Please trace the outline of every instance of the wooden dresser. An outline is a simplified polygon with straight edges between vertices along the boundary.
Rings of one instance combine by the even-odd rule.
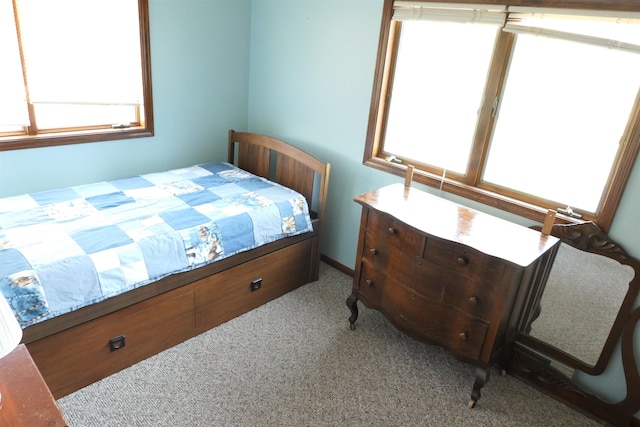
[[[477,367],[469,406],[474,407],[481,394],[480,390],[489,379],[490,368],[494,363],[504,368],[524,313],[525,302],[545,283],[559,244],[558,239],[412,188],[397,183],[356,197],[355,201],[362,206],[357,262],[352,293],[346,301],[352,314],[349,320],[353,330],[358,315],[357,300],[361,301],[366,307],[378,310],[399,330],[416,339],[442,346],[458,358]]]
[[[21,344],[12,352],[0,360],[0,392],[2,396],[2,404],[0,410],[0,426],[7,427],[64,427],[68,426],[41,374],[37,368],[24,344]]]

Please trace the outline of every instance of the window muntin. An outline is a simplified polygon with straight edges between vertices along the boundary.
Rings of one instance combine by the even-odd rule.
[[[24,125],[28,124],[28,117],[22,68],[20,64],[20,53],[15,24],[12,1],[2,0],[0,4],[0,58],[4,58],[0,67],[0,132],[21,132]]]
[[[0,32],[0,46],[13,39],[20,42],[18,52],[1,52],[13,69],[19,68],[19,85],[14,76],[10,83],[8,75],[0,73],[0,88],[10,87],[13,94],[11,104],[8,97],[0,97],[0,111],[11,110],[18,119],[4,114],[0,114],[0,150],[147,136],[151,136],[153,131],[147,0],[102,0],[88,2],[84,0],[0,0],[3,23],[6,19],[14,34]]]
[[[397,174],[403,174],[407,163],[417,166],[415,180],[523,216],[541,221],[547,209],[557,209],[563,203],[542,197],[537,197],[487,182],[482,176],[487,161],[493,131],[505,113],[494,107],[506,108],[502,90],[508,83],[511,59],[509,55],[517,49],[516,35],[503,31],[498,37],[492,60],[491,71],[487,77],[482,105],[477,106],[479,113],[473,147],[468,163],[469,167],[464,176],[457,176],[443,170],[438,171],[424,166],[427,161],[409,156],[397,156],[392,163],[384,160],[388,155],[385,138],[390,90],[394,85],[394,64],[398,52],[392,42],[399,27],[406,24],[391,21],[393,9],[391,0],[385,0],[381,42],[385,44],[389,42],[388,50],[379,49],[379,53],[365,153],[364,164]],[[617,128],[618,135],[613,143],[607,146],[619,147],[609,165],[613,168],[606,171],[606,187],[595,212],[585,214],[584,219],[596,220],[603,229],[608,230],[639,149],[640,129],[640,107],[636,101],[620,120],[624,122],[622,129]],[[539,166],[537,174],[528,180],[537,179],[542,175],[555,175],[558,180],[575,185],[578,181],[572,178],[566,163],[575,163],[572,151],[565,143],[562,148],[557,146],[547,155],[565,158],[561,174],[552,170],[545,164]],[[429,2],[396,2],[396,7],[429,6],[434,5]],[[558,8],[558,2],[537,1],[530,4],[537,7],[534,11],[543,11],[538,6],[550,5]],[[612,35],[599,33],[587,41],[600,43]],[[621,13],[594,11],[593,15],[620,16]],[[452,10],[459,9],[460,5],[443,5],[441,1],[438,6],[447,8],[447,14]],[[625,42],[612,46],[633,51],[637,46],[627,46]],[[635,100],[638,88],[637,83],[626,93],[631,92],[631,100]],[[526,162],[529,157],[528,152],[517,155]],[[588,149],[575,142],[572,147],[578,150]],[[549,11],[545,9],[543,18],[549,21]],[[579,34],[580,43],[584,43],[586,37]],[[523,16],[522,10],[518,10],[518,19]],[[594,7],[602,9],[602,5],[594,3]],[[416,13],[403,11],[405,16]],[[628,16],[628,7],[622,6]],[[461,5],[468,9],[474,5]],[[527,6],[527,1],[519,3]],[[507,26],[514,24],[508,20]],[[447,178],[441,177],[444,171]],[[475,12],[471,16],[481,15]],[[599,157],[602,163],[604,155]],[[560,220],[569,220],[561,216]]]

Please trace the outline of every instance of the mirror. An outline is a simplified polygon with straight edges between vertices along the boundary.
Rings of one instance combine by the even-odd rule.
[[[529,334],[533,337],[573,356],[585,364],[593,366],[597,363],[634,275],[633,268],[628,265],[624,265],[611,258],[577,249],[566,243],[561,243],[550,273],[540,304],[540,313],[538,318],[533,321]]]
[[[528,296],[526,313],[520,324],[520,333],[516,340],[509,368],[512,374],[569,404],[614,425],[630,425],[636,412],[640,409],[640,377],[634,353],[633,338],[635,329],[640,319],[640,308],[633,309],[640,287],[640,261],[628,255],[621,246],[612,240],[592,222],[577,224],[555,224],[550,233],[561,240],[555,260],[547,275],[546,287],[534,291]],[[614,349],[620,345],[627,390],[626,398],[620,402],[610,403],[581,389],[571,379],[577,370],[596,377],[606,370]]]

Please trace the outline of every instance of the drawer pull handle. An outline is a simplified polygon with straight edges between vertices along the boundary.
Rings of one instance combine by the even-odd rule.
[[[478,304],[478,298],[475,296],[473,296],[468,299],[468,300],[470,304],[475,306],[476,305]]]
[[[378,251],[377,249],[373,248],[372,248],[368,251],[373,255],[377,255]]]
[[[369,279],[368,278],[365,282],[368,287],[372,287],[374,284],[375,283],[371,280]]]
[[[457,263],[460,265],[467,265],[469,261],[467,257],[463,255],[462,255],[457,258]]]
[[[111,352],[118,350],[126,346],[126,337],[124,334],[117,337],[113,338],[109,340],[109,348]]]
[[[463,332],[459,334],[459,338],[463,341],[467,341],[468,339],[468,334],[465,332]]]
[[[396,229],[392,227],[390,227],[388,228],[388,232],[391,236],[392,235],[396,234]]]
[[[252,292],[256,291],[260,289],[262,284],[262,278],[260,278],[253,280],[251,283],[250,288]]]

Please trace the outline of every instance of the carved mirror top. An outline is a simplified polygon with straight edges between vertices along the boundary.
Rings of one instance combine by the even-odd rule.
[[[559,238],[564,242],[578,249],[596,253],[615,259],[625,265],[630,257],[619,244],[612,240],[604,233],[600,229],[594,222],[587,222],[582,224],[557,224],[553,226],[551,234]]]

